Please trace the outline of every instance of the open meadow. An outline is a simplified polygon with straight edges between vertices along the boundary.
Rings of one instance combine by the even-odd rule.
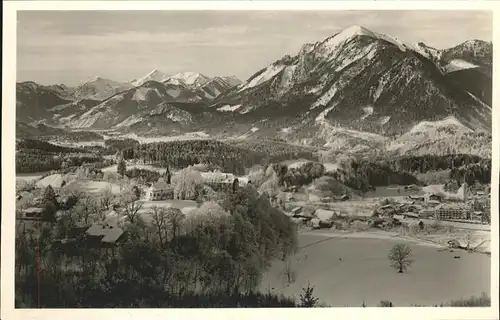
[[[360,307],[364,301],[367,306],[377,306],[381,300],[389,300],[396,306],[426,305],[431,306],[453,300],[490,292],[490,268],[491,258],[484,254],[476,253],[440,251],[438,246],[415,243],[393,238],[367,234],[356,236],[329,235],[319,232],[308,232],[299,236],[300,249],[290,264],[296,276],[294,283],[287,284],[286,263],[277,260],[263,279],[261,289],[298,297],[298,293],[310,283],[314,288],[314,294],[323,302],[334,307],[348,306],[353,307]],[[392,246],[397,243],[408,243],[413,251],[414,265],[402,275],[392,268],[387,257]],[[454,258],[457,254],[461,258]]]

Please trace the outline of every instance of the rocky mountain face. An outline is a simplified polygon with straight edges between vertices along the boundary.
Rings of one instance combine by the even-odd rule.
[[[72,95],[76,99],[81,99],[102,100],[106,99],[116,94],[132,88],[133,88],[133,85],[128,83],[122,83],[100,77],[95,77],[95,78],[77,87]]]
[[[464,76],[450,73],[446,74],[437,66],[438,62],[458,56],[468,60],[467,45],[461,45],[442,52],[423,45],[408,45],[397,39],[376,33],[359,26],[353,26],[321,42],[304,45],[296,56],[286,56],[256,73],[243,84],[219,96],[212,106],[251,116],[258,121],[262,119],[275,122],[279,130],[285,114],[290,119],[292,127],[286,130],[303,132],[302,128],[313,126],[321,127],[325,124],[381,134],[399,134],[407,131],[420,122],[427,120],[438,120],[452,115],[465,125],[476,129],[491,130],[491,108],[488,104],[486,79],[482,85],[471,83],[482,88],[467,90],[469,86],[460,83],[457,79]],[[479,56],[480,50],[474,51]]]
[[[384,144],[386,139],[408,133],[422,123],[437,123],[439,127],[458,124],[473,131],[491,131],[491,92],[492,44],[475,40],[466,42],[450,49],[438,50],[422,43],[412,44],[357,26],[352,26],[320,42],[303,45],[295,56],[288,55],[261,69],[243,83],[234,77],[210,77],[194,72],[185,72],[171,76],[156,70],[127,84],[119,84],[101,79],[84,88],[69,89],[38,86],[36,90],[30,88],[36,84],[18,84],[18,109],[28,110],[23,121],[46,120],[47,124],[70,128],[109,129],[140,134],[171,135],[198,130],[217,137],[277,137],[296,143],[333,147],[341,141],[348,145],[367,147]]]
[[[107,79],[97,77],[75,88],[70,88],[64,85],[43,86],[32,82],[17,83],[17,101],[18,121],[29,123],[43,123],[54,126],[70,128],[95,128],[108,129],[117,125],[126,120],[122,127],[131,121],[140,121],[141,117],[156,109],[162,103],[178,102],[185,103],[201,103],[208,104],[221,93],[230,89],[233,85],[220,76],[212,78],[193,72],[180,73],[173,76],[169,76],[157,69],[129,83],[122,83]],[[232,77],[227,77],[233,83],[238,80]]]
[[[29,81],[25,82],[17,83],[16,90],[16,120],[20,121],[29,122],[38,120],[51,116],[49,109],[57,105],[63,105],[68,103],[71,101],[62,97],[65,96],[64,89],[62,93],[57,90],[63,88],[56,88],[56,90],[52,87],[40,85],[34,82]]]

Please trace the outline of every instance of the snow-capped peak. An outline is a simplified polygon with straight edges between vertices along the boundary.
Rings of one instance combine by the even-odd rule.
[[[120,85],[122,84],[116,81],[104,78],[100,76],[96,76],[83,83],[82,82],[81,86],[99,84],[105,85],[116,86]]]
[[[139,86],[149,81],[156,81],[161,82],[165,81],[168,77],[168,75],[156,69],[155,69],[142,77],[132,81],[130,82],[136,86]]]
[[[331,37],[327,39],[320,45],[327,49],[332,50],[336,48],[341,44],[346,42],[356,36],[366,36],[377,39],[384,40],[391,43],[395,45],[402,51],[406,51],[407,46],[398,39],[394,37],[390,37],[384,34],[372,31],[362,26],[358,25],[352,25]]]
[[[212,79],[202,74],[195,72],[182,72],[176,74],[171,77],[171,79],[175,79],[180,81],[185,84],[191,86],[201,86],[211,80]]]

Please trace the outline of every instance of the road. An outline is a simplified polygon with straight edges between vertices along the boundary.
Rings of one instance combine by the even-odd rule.
[[[452,221],[442,221],[442,220],[438,222],[442,225],[447,225],[452,226],[456,228],[463,229],[481,231],[491,231],[491,225],[476,224],[470,223],[464,223]],[[436,220],[430,219],[418,219],[424,222],[424,224],[432,224],[436,223]]]

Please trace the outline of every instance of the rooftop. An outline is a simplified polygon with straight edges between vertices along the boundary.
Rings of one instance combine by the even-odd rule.
[[[43,213],[44,211],[44,209],[43,208],[35,207],[30,207],[32,208],[28,208],[23,211],[26,213]]]
[[[93,224],[86,232],[87,235],[92,236],[102,236],[101,242],[112,243],[117,241],[124,232],[124,231],[115,224],[105,223],[103,224]]]

